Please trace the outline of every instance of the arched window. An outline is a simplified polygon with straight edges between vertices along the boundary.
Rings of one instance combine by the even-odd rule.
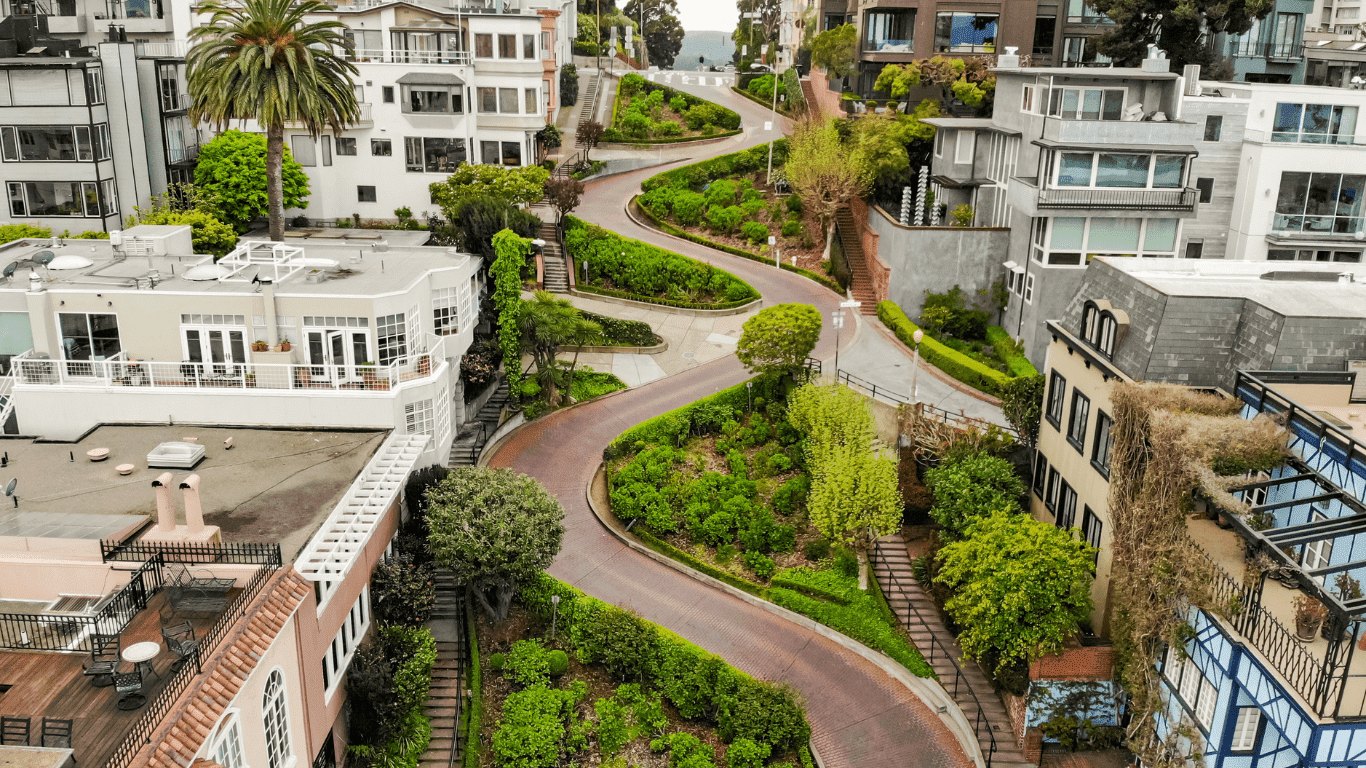
[[[1097,346],[1097,334],[1098,328],[1099,310],[1093,302],[1087,301],[1083,309],[1081,337],[1093,346]]]
[[[1117,328],[1117,322],[1113,315],[1104,311],[1100,316],[1099,325],[1098,340],[1095,346],[1102,354],[1108,357],[1113,357]]]
[[[1121,321],[1127,325],[1127,314],[1121,311],[1112,309],[1108,301],[1088,301],[1084,304],[1081,325],[1081,336],[1089,345],[1108,358],[1113,358]]]
[[[269,764],[269,768],[281,768],[292,755],[291,743],[284,680],[281,673],[278,669],[271,672],[266,684],[263,699],[262,713],[267,745]]]
[[[240,723],[240,719],[236,713],[232,713],[225,718],[217,733],[210,752],[212,759],[224,768],[244,768],[245,764],[243,753]]]

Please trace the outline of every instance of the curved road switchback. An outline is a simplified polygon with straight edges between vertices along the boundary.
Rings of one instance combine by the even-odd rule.
[[[496,448],[489,464],[511,468],[539,479],[566,509],[564,548],[549,569],[552,574],[601,599],[632,610],[728,660],[731,664],[758,678],[792,683],[805,696],[815,747],[826,768],[965,768],[972,763],[944,723],[901,683],[871,663],[821,635],[689,577],[624,546],[600,524],[587,504],[586,492],[607,445],[621,432],[640,422],[745,380],[749,376],[734,355],[529,423]],[[661,169],[657,167],[590,182],[577,216],[625,235],[710,262],[747,280],[762,293],[765,305],[787,302],[813,303],[821,312],[829,332],[830,314],[842,298],[804,277],[677,239],[637,225],[624,212],[641,181]],[[733,140],[690,149],[694,161],[763,143],[769,136],[760,129],[770,112],[724,88],[683,88],[738,111],[747,131]],[[823,333],[813,356],[824,359],[834,355],[834,332]]]

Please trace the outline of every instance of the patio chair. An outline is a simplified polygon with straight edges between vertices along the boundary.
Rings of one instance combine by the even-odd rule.
[[[162,628],[161,633],[166,643],[167,649],[177,655],[177,660],[171,669],[178,670],[185,662],[198,649],[198,642],[195,637],[193,628],[188,621],[174,626]]]
[[[92,684],[96,687],[107,687],[113,683],[112,676],[116,671],[120,660],[121,644],[121,636],[116,634],[97,634],[90,635],[91,649],[91,660],[83,667],[83,676],[92,677]]]
[[[31,723],[30,717],[17,717],[5,716],[0,718],[0,745],[29,746]]]
[[[140,667],[136,666],[134,671],[129,673],[115,672],[112,676],[116,690],[119,696],[116,705],[118,709],[127,711],[139,708],[146,703],[146,697],[142,692],[144,685]]]
[[[73,744],[72,737],[73,719],[60,719],[43,717],[40,746],[47,748],[72,748]]]

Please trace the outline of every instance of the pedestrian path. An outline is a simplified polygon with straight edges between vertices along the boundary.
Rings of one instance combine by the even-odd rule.
[[[983,755],[991,754],[990,765],[994,768],[1030,765],[1016,744],[1007,711],[985,675],[974,661],[962,660],[962,652],[953,634],[948,630],[931,598],[914,578],[905,542],[898,533],[877,539],[873,560],[874,574],[891,607],[917,647],[935,672],[942,684],[974,726]]]
[[[671,86],[680,85],[691,85],[725,87],[732,87],[736,81],[736,75],[732,73],[718,73],[665,70],[646,73],[645,78],[649,81]]]
[[[467,709],[464,695],[466,674],[469,657],[464,635],[464,591],[450,571],[437,571],[435,578],[436,604],[427,625],[436,640],[437,656],[433,667],[428,699],[424,707],[424,714],[431,721],[432,733],[428,748],[419,758],[418,768],[448,768],[461,763],[464,747],[462,726]]]

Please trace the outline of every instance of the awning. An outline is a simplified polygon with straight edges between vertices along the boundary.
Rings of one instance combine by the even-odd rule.
[[[978,187],[994,183],[989,179],[955,179],[951,177],[942,175],[931,176],[931,180],[943,187],[956,189]]]
[[[1055,140],[1042,138],[1032,141],[1034,145],[1050,149],[1110,152],[1126,152],[1198,155],[1198,149],[1191,145],[1157,144],[1092,143],[1060,142]]]
[[[464,85],[463,80],[453,74],[433,72],[414,72],[403,75],[396,80],[400,84],[413,85],[417,84],[426,85]]]

